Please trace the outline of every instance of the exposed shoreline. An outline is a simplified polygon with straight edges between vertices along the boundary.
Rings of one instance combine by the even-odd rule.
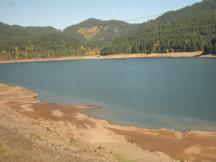
[[[96,119],[80,112],[80,110],[97,108],[94,106],[70,105],[61,105],[50,103],[40,103],[36,93],[21,87],[12,87],[4,84],[0,84],[0,156],[0,161],[5,159],[10,161],[15,149],[12,146],[10,149],[10,144],[16,147],[22,147],[15,144],[21,140],[30,142],[33,148],[41,147],[46,150],[46,161],[59,161],[52,155],[53,151],[59,157],[64,156],[64,158],[68,157],[70,162],[71,160],[78,161],[124,161],[152,162],[156,161],[167,162],[182,160],[193,161],[216,161],[216,132],[194,131],[181,132],[165,129],[160,129],[156,130],[140,128],[132,126],[126,126],[114,124],[105,120]],[[31,158],[36,158],[31,154],[31,150],[24,150],[25,153],[19,153],[20,158],[24,156]],[[1,154],[2,149],[7,153]],[[11,140],[16,137],[17,141]],[[3,142],[8,140],[8,144]],[[27,159],[32,161],[36,159]],[[13,145],[10,141],[14,141]],[[1,134],[6,134],[2,137]],[[39,156],[36,151],[36,156]],[[45,159],[40,160],[38,161],[44,161]],[[63,159],[62,161],[68,161]]]
[[[136,54],[121,54],[102,56],[75,56],[67,57],[51,58],[29,59],[11,60],[4,60],[0,61],[0,64],[4,64],[19,63],[37,62],[41,62],[60,61],[64,61],[83,60],[97,60],[116,59],[123,59],[142,58],[170,58],[189,57],[196,57],[201,56],[203,52],[201,51],[198,51],[194,52],[183,52],[165,53],[156,53],[148,54],[144,53]],[[209,56],[204,56],[207,57]],[[209,57],[212,58],[214,57]]]

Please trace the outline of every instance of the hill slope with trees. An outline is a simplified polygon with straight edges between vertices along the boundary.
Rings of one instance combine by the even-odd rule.
[[[0,59],[9,59],[38,58],[59,57],[64,56],[79,55],[83,55],[91,49],[76,39],[67,35],[60,31],[52,27],[23,27],[15,25],[11,26],[0,22]]]
[[[183,52],[181,51],[188,52],[200,50],[203,50],[207,53],[214,53],[216,49],[216,0],[205,0],[190,6],[186,7],[180,10],[168,12],[164,14],[156,19],[142,24],[138,28],[133,31],[133,36],[125,37],[120,38],[115,40],[112,44],[103,49],[102,54],[117,53],[142,53],[165,52]]]
[[[0,59],[12,59],[35,58],[40,58],[59,57],[63,56],[86,55],[93,55],[100,54],[100,49],[108,45],[115,39],[121,36],[127,35],[128,32],[138,25],[133,25],[120,21],[115,20],[105,21],[94,19],[89,19],[76,25],[68,27],[62,31],[56,29],[52,27],[24,27],[16,25],[8,25],[0,22]]]
[[[176,52],[188,52],[200,50],[203,50],[205,54],[216,54],[216,0],[203,0],[203,1],[176,11],[170,11],[155,19],[141,24],[131,24],[121,21],[114,20],[104,21],[92,18],[75,25],[70,26],[61,31],[51,27],[24,27],[16,25],[8,25],[0,22],[0,60],[11,59],[38,58],[58,57],[80,55],[102,55],[124,53],[133,53]]]
[[[127,36],[129,32],[139,26],[136,24],[130,24],[122,21],[112,20],[104,21],[96,19],[90,18],[78,24],[67,27],[64,31],[66,34],[79,40],[90,45],[91,47],[95,47],[100,48],[108,45],[114,40],[118,38],[123,36]]]

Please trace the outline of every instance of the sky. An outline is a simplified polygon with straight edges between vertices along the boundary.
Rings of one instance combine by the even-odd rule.
[[[130,23],[141,23],[146,21],[150,19],[153,19],[168,11],[172,10],[176,10],[181,8],[193,4],[202,0],[0,0],[0,21],[11,25],[15,24],[23,26],[52,26],[59,29],[63,29],[68,26],[78,23],[85,20],[89,18],[95,18],[104,20],[108,20],[113,19],[126,21]]]

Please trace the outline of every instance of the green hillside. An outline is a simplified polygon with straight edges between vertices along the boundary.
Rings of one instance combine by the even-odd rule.
[[[104,48],[102,52],[103,54],[116,53],[141,53],[164,52],[171,52],[175,51],[179,52],[184,51],[191,51],[204,50],[208,53],[213,53],[216,49],[216,0],[205,0],[200,3],[195,4],[191,6],[186,7],[180,10],[168,12],[154,20],[144,23],[137,28],[138,29],[133,30],[133,36],[123,37],[114,41],[111,45]]]
[[[156,19],[140,24],[131,24],[121,21],[114,20],[104,21],[92,18],[75,25],[70,26],[61,31],[51,27],[24,27],[16,25],[8,25],[0,22],[0,59],[44,58],[51,57],[57,57],[79,55],[95,55],[99,54],[104,55],[108,54],[129,53],[141,53],[164,52],[188,52],[192,51],[203,50],[205,54],[216,54],[216,0],[205,0],[203,1],[176,11],[171,11],[164,14]]]
[[[13,59],[34,58],[59,57],[63,56],[84,55],[92,55],[99,54],[101,48],[108,45],[115,39],[119,37],[127,34],[131,30],[138,25],[133,25],[120,21],[112,20],[108,21],[104,21],[95,19],[89,19],[76,25],[73,25],[67,28],[62,31],[56,29],[52,27],[24,27],[16,25],[8,25],[0,22],[0,59]]]
[[[114,20],[104,21],[96,19],[91,18],[89,19],[84,21],[76,25],[74,25],[67,27],[64,31],[66,34],[76,38],[82,41],[83,42],[87,43],[91,46],[101,48],[99,47],[105,46],[117,38],[128,35],[129,32],[133,29],[137,27],[139,25],[133,24],[131,24],[121,21]]]
[[[75,55],[84,55],[84,53],[90,49],[87,46],[79,42],[80,41],[68,36],[62,32],[52,27],[23,27],[15,25],[11,26],[0,22],[0,59],[12,59],[35,58],[40,58],[55,57]]]

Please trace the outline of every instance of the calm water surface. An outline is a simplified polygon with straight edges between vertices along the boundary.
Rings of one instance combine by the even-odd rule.
[[[145,59],[101,60],[75,61],[30,63],[8,64],[0,65],[0,82],[12,85],[20,85],[34,90],[39,93],[41,101],[46,102],[56,102],[64,104],[74,104],[97,105],[102,107],[102,109],[85,112],[96,117],[110,120],[115,123],[122,124],[127,124],[150,128],[169,128],[179,130],[189,130],[193,129],[202,130],[216,130],[216,60],[212,59],[192,58],[165,58],[163,59]]]

